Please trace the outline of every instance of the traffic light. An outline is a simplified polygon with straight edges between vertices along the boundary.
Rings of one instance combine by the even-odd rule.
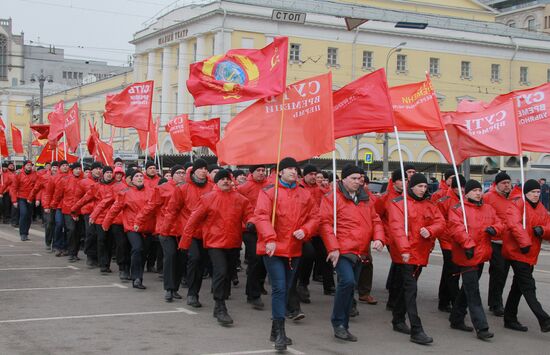
[[[483,165],[482,173],[485,175],[491,175],[496,174],[500,170],[499,163],[499,157],[489,156],[487,156]]]
[[[508,157],[501,157],[501,170],[509,170],[520,169],[520,160],[519,156],[510,156]],[[523,161],[523,165],[524,169],[529,169],[530,167],[530,153],[525,153],[522,157]]]

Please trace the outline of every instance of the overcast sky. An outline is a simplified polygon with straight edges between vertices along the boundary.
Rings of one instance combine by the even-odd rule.
[[[0,12],[0,18],[12,18],[13,33],[17,34],[23,31],[25,36],[25,44],[54,45],[58,48],[64,48],[66,57],[77,59],[105,60],[114,65],[120,65],[127,64],[129,55],[133,54],[133,46],[127,43],[133,38],[133,34],[144,27],[143,23],[149,20],[168,6],[178,2],[173,0],[3,0]]]

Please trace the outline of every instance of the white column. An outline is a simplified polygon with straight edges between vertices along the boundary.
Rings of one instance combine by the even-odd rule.
[[[170,114],[171,102],[173,101],[170,88],[170,70],[171,72],[170,64],[174,62],[171,55],[171,47],[167,46],[163,48],[162,76],[162,91],[161,114],[161,125],[164,126],[168,122],[170,118]]]
[[[141,66],[141,54],[135,53],[137,54],[134,54],[133,73],[133,81],[135,82],[139,82],[140,80],[140,74],[143,69]]]
[[[187,41],[184,40],[179,43],[179,50],[178,73],[178,86],[177,88],[178,92],[177,113],[180,114],[185,113],[185,108],[186,102],[189,102],[189,95],[186,85],[186,79],[188,76],[189,72],[190,56],[187,52]]]
[[[213,55],[219,55],[225,53],[224,33],[221,31],[217,31],[214,37],[214,51]],[[225,126],[224,117],[222,117],[224,111],[230,110],[230,105],[216,105],[212,107],[212,114],[211,112],[212,117],[220,117],[221,123],[220,121],[222,127]]]
[[[147,74],[146,79],[149,80],[154,80],[155,74],[155,65],[156,53],[153,51],[152,51],[148,53],[148,59]]]
[[[201,34],[196,37],[196,62],[201,61],[207,58],[209,52],[206,47],[206,41],[205,36]],[[195,109],[196,115],[191,116],[192,119],[204,119],[209,109],[208,107],[200,107]]]

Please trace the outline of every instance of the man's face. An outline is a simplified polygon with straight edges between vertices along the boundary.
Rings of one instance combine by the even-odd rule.
[[[401,180],[396,180],[398,181],[394,181],[393,184],[397,192],[402,192],[403,190],[403,181]]]
[[[236,179],[238,184],[241,185],[245,183],[246,183],[247,178],[246,177],[244,174],[239,175]]]
[[[353,193],[357,192],[361,185],[361,176],[359,173],[355,173],[348,176],[344,179],[342,181],[345,188],[345,189],[351,193]]]
[[[11,162],[8,166],[8,170],[13,171],[15,171],[15,165],[12,163]]]
[[[44,169],[47,171],[51,169],[51,164],[50,163],[46,163]]]
[[[318,186],[322,186],[324,178],[322,173],[317,173],[316,176],[316,182]]]
[[[114,165],[115,167],[119,167],[122,168],[123,164],[122,162],[115,162]]]
[[[293,183],[297,181],[298,174],[297,173],[297,168],[295,167],[289,167],[291,168],[286,168],[280,171],[280,179],[287,183]]]
[[[172,177],[175,183],[180,183],[184,181],[185,171],[184,169],[178,169],[174,174]]]
[[[172,180],[172,176],[170,172],[166,172],[168,173],[165,173],[163,177],[167,179],[168,181]]]
[[[79,177],[81,175],[82,171],[81,167],[76,167],[78,168],[73,169],[73,171],[72,171],[74,176],[77,177]]]
[[[480,188],[476,188],[471,190],[466,194],[466,196],[467,198],[477,202],[481,201],[482,195],[482,189]]]
[[[109,182],[113,179],[113,172],[111,171],[106,171],[103,175],[103,177],[104,181]]]
[[[53,175],[57,174],[57,173],[59,169],[59,167],[57,166],[52,166],[51,169],[51,175]]]
[[[124,176],[125,175],[121,173],[117,173],[115,174],[114,175],[115,181],[118,182],[122,181],[122,180]]]
[[[360,182],[361,186],[364,186],[365,184],[365,177],[362,173],[360,176]]]
[[[535,189],[530,191],[525,195],[526,199],[527,199],[533,203],[537,203],[538,202],[540,198],[541,190],[539,189]]]
[[[26,172],[30,172],[32,169],[32,163],[27,163],[26,165],[25,163],[24,169]]]
[[[157,174],[157,170],[155,166],[149,166],[146,170],[146,174],[151,177],[155,176]]]
[[[416,173],[416,170],[414,169],[407,169],[409,170],[405,170],[407,171],[405,172],[407,176],[407,178],[409,178]]]
[[[85,178],[89,178],[89,177],[91,174],[91,170],[85,170],[83,174],[84,179]]]
[[[67,173],[69,169],[69,165],[67,164],[62,164],[60,167],[60,171],[63,173]]]
[[[424,197],[425,194],[427,190],[428,185],[425,183],[421,183],[416,185],[411,188],[412,191],[416,196],[420,198]]]
[[[232,182],[230,178],[224,177],[217,182],[217,185],[220,190],[225,192],[230,191],[232,186]]]
[[[313,186],[313,185],[317,185],[317,174],[316,172],[312,172],[307,174],[303,177],[304,182],[308,185]]]
[[[506,194],[511,192],[512,187],[511,180],[504,180],[496,184],[496,187],[499,192],[504,193]]]
[[[215,176],[219,170],[220,169],[213,169],[209,174],[212,181],[213,181]]]
[[[459,194],[459,190],[458,188],[454,188],[452,189],[454,193],[458,196]],[[465,191],[464,186],[461,186],[461,190],[463,195],[465,194]]]
[[[101,176],[102,172],[102,168],[97,167],[91,170],[92,177],[93,176],[95,178],[99,178]]]
[[[264,181],[266,177],[266,169],[263,167],[258,167],[252,174],[252,176],[255,181],[260,182]]]
[[[454,175],[452,175],[452,176],[445,180],[445,181],[447,185],[447,186],[451,186]]]
[[[141,187],[143,184],[144,179],[144,175],[140,172],[139,172],[135,174],[134,175],[131,181],[132,181],[132,184],[137,187]]]
[[[128,186],[132,186],[132,180],[130,176],[126,176],[125,179],[126,183]]]
[[[202,180],[206,179],[207,175],[208,175],[208,171],[206,167],[201,167],[203,168],[196,169],[194,173],[195,177],[200,180]]]

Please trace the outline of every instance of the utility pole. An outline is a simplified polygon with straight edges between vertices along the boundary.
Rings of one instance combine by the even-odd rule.
[[[49,83],[53,83],[53,76],[51,75],[44,75],[43,70],[40,71],[42,72],[38,75],[36,74],[32,74],[31,77],[30,81],[33,83],[37,81],[39,82],[40,94],[40,110],[39,123],[43,125],[43,105],[44,87],[45,81],[48,81]]]

